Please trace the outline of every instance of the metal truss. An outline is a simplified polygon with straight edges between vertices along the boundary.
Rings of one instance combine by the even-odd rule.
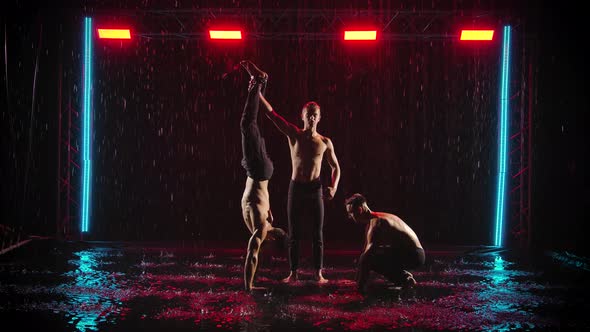
[[[291,39],[312,40],[342,40],[342,30],[372,27],[379,32],[379,40],[442,40],[455,39],[458,35],[458,24],[486,24],[493,26],[498,19],[498,12],[490,11],[428,10],[372,10],[346,9],[240,9],[204,8],[198,9],[111,11],[96,11],[92,14],[100,24],[102,18],[106,18],[108,22],[124,22],[134,25],[134,35],[144,38],[155,39],[208,39],[207,29],[217,26],[231,26],[239,28],[245,33],[245,38],[260,40],[287,40]]]
[[[524,248],[531,248],[533,227],[531,214],[532,174],[532,116],[536,101],[537,90],[536,83],[536,75],[534,59],[536,59],[536,50],[535,40],[525,40],[524,38],[514,45],[518,47],[518,52],[515,52],[515,62],[513,66],[514,77],[510,88],[514,93],[510,100],[510,107],[511,111],[510,126],[511,135],[510,140],[510,160],[509,199],[510,203],[509,210],[509,230],[511,237],[512,245]]]
[[[79,151],[74,142],[76,142],[80,128],[74,124],[79,122],[79,113],[72,107],[71,95],[65,111],[65,118],[62,115],[61,90],[60,93],[60,102],[58,116],[58,144],[57,189],[58,193],[56,205],[56,222],[57,220],[56,238],[70,240],[76,237],[78,233],[76,222],[79,218],[76,212],[79,210],[79,203],[76,197],[79,197],[79,190],[76,179],[79,177],[80,167],[76,160],[80,160]]]

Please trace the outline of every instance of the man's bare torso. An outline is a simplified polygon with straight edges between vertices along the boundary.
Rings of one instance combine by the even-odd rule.
[[[248,176],[241,202],[242,207],[242,211],[245,221],[254,227],[268,218],[268,210],[270,209],[270,205],[268,187],[268,181],[256,181],[249,177]],[[253,218],[255,220],[249,220]]]
[[[310,135],[310,133],[305,131],[300,131],[294,138],[289,138],[289,142],[292,165],[292,174],[291,179],[298,182],[309,182],[318,179],[320,176],[323,156],[327,148],[326,139],[321,135],[317,133]]]

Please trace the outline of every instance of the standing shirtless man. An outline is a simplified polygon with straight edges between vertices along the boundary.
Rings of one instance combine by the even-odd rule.
[[[314,279],[320,283],[325,283],[329,281],[322,276],[323,261],[323,227],[324,211],[323,198],[333,199],[337,189],[340,177],[340,168],[331,140],[317,132],[317,126],[321,118],[320,107],[317,103],[312,101],[305,104],[302,109],[301,116],[304,125],[302,129],[289,122],[273,110],[272,106],[262,97],[261,98],[267,116],[283,134],[287,136],[289,143],[292,167],[292,172],[288,195],[287,209],[289,230],[289,254],[290,274],[282,282],[289,283],[298,279],[299,257],[299,243],[302,224],[310,223],[313,230],[312,247],[315,273]],[[324,193],[320,179],[323,158],[325,157],[331,169],[331,181]],[[309,212],[310,220],[303,220],[305,211]]]

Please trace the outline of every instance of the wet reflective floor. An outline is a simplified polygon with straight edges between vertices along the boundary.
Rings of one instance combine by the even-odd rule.
[[[311,280],[311,270],[304,270],[311,263],[303,260],[304,269],[298,282],[288,285],[279,282],[289,272],[285,249],[270,244],[263,248],[256,284],[267,288],[250,294],[243,291],[243,264],[245,249],[218,244],[181,248],[171,244],[150,244],[103,242],[62,242],[44,239],[32,241],[0,257],[0,319],[5,326],[48,331],[175,331],[180,330],[203,331],[340,331],[393,330],[416,331],[453,330],[467,331],[590,330],[588,274],[590,270],[587,259],[564,252],[546,252],[527,255],[510,251],[479,247],[426,248],[426,265],[413,273],[418,283],[414,289],[400,290],[374,273],[366,296],[358,295],[353,281],[358,248],[325,250],[325,277],[330,280],[326,285],[318,285]]]

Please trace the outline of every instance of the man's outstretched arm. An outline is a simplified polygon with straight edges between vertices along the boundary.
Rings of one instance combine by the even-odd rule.
[[[264,97],[262,94],[259,94],[260,100],[264,106],[266,115],[275,125],[282,133],[289,137],[293,137],[299,130],[296,126],[289,122],[280,115],[275,112],[270,104]]]

